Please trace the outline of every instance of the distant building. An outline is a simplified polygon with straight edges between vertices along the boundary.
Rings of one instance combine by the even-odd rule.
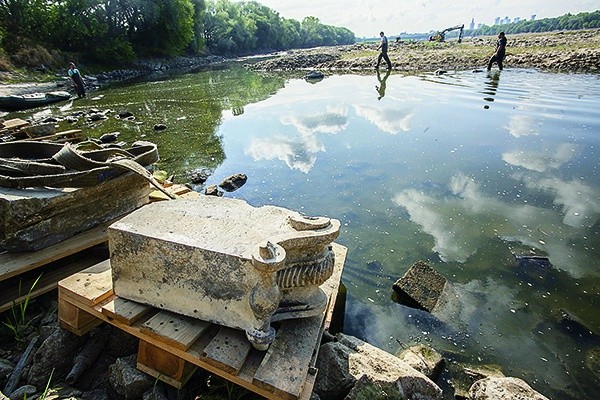
[[[500,23],[500,17],[496,17],[495,20],[495,25],[499,25]]]
[[[473,17],[470,24],[470,28],[468,29],[473,30],[475,25],[474,20],[474,19]]]
[[[532,14],[534,15],[531,15],[531,21],[534,21],[536,17],[536,14]]]

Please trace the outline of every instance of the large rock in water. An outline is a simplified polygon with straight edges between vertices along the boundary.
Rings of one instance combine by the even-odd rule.
[[[431,312],[442,309],[452,297],[456,297],[451,286],[444,277],[423,261],[418,261],[410,267],[408,271],[399,279],[393,284],[393,289],[399,297],[401,302],[408,306],[425,310]]]
[[[114,219],[132,211],[149,202],[150,188],[148,182],[137,174],[127,173],[94,186],[81,188],[39,188],[17,189],[0,187],[0,249],[13,252],[36,251],[55,244],[100,224]]]
[[[430,379],[395,356],[356,338],[351,336],[340,334],[337,342],[327,343],[320,348],[317,363],[318,373],[315,386],[315,391],[321,398],[330,400],[353,399],[351,400],[384,398],[395,399],[442,400],[442,390]],[[379,397],[373,394],[378,393]]]
[[[488,378],[477,381],[471,387],[469,391],[470,399],[475,400],[547,400],[549,399],[533,389],[522,379],[510,377],[503,378]]]

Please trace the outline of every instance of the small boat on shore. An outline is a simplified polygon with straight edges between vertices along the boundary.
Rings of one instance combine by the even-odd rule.
[[[35,93],[15,95],[0,96],[0,110],[9,111],[15,111],[33,108],[71,99],[71,93],[64,91],[52,91],[54,92],[40,93]]]

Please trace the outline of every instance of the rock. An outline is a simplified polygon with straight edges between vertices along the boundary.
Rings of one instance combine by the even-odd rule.
[[[15,368],[15,364],[3,358],[0,358],[0,382],[4,382],[10,375],[14,369]]]
[[[100,142],[104,143],[108,143],[115,142],[120,134],[119,132],[111,132],[113,133],[108,133],[104,134],[99,138]]]
[[[501,378],[506,377],[502,372],[500,367],[493,365],[475,365],[453,364],[449,364],[448,368],[452,377],[451,382],[457,399],[469,399],[469,389],[478,380],[489,378]]]
[[[93,113],[88,116],[88,117],[90,121],[95,122],[108,119],[107,118],[106,115],[102,113]]]
[[[191,182],[195,184],[201,184],[205,183],[208,178],[211,174],[211,171],[207,169],[203,168],[193,169],[189,174]]]
[[[398,356],[398,358],[425,375],[435,381],[444,364],[444,360],[441,354],[434,349],[424,345],[416,345],[402,351]]]
[[[36,387],[32,385],[25,385],[18,388],[14,391],[12,392],[8,398],[11,400],[22,400],[27,398],[31,398],[37,391]]]
[[[423,261],[418,261],[410,267],[408,271],[399,279],[394,283],[393,288],[402,303],[408,306],[425,310],[432,313],[436,307],[442,304],[441,297],[447,285],[447,281],[444,277]]]
[[[403,393],[401,387],[394,382],[384,381],[377,381],[372,376],[364,375],[360,377],[344,400],[387,400],[394,399],[401,400],[406,398]]]
[[[219,190],[217,185],[210,185],[206,187],[205,191],[205,195],[221,197],[223,196],[223,192]]]
[[[234,174],[222,181],[219,185],[222,189],[228,192],[232,192],[238,189],[244,185],[247,181],[247,176],[244,174]]]
[[[118,118],[123,119],[128,119],[135,116],[134,115],[134,114],[128,111],[122,111],[117,114],[117,116]]]
[[[154,385],[154,386],[147,390],[143,395],[143,400],[169,400],[168,396],[166,395],[162,385]]]
[[[393,385],[397,386],[405,398],[412,399],[442,399],[442,390],[427,377],[393,355],[351,336],[339,334],[338,341],[325,344],[321,348],[317,364],[319,370],[314,390],[323,398],[336,400],[351,392],[357,381],[366,376],[353,396],[373,390],[387,390]],[[366,388],[371,381],[371,389]],[[321,350],[326,355],[322,358]],[[337,390],[335,385],[337,379]]]
[[[469,390],[470,399],[475,400],[547,400],[549,399],[533,389],[524,381],[518,378],[508,377],[503,378],[485,378],[474,383]]]
[[[44,341],[34,355],[33,362],[28,374],[28,382],[39,387],[45,387],[52,372],[52,377],[53,381],[59,381],[64,379],[70,370],[73,359],[76,357],[86,338],[77,336],[63,329],[57,329]]]
[[[585,364],[588,369],[593,372],[597,379],[600,379],[600,347],[594,347],[586,352],[585,359]]]
[[[329,342],[320,347],[316,366],[318,371],[314,390],[321,398],[335,400],[342,399],[348,394],[355,383],[356,379],[349,371],[348,355],[349,351],[347,347],[340,343],[336,342]]]
[[[109,400],[109,397],[106,389],[97,389],[95,390],[87,391],[82,393],[79,400]]]
[[[120,398],[127,400],[132,400],[141,398],[143,394],[154,385],[154,378],[140,371],[135,367],[137,354],[126,357],[117,359],[115,363],[109,367],[109,381],[113,389],[121,396]]]
[[[167,126],[164,124],[159,123],[154,125],[153,128],[156,131],[163,131],[167,129]]]

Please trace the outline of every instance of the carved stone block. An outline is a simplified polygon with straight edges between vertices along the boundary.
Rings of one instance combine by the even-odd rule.
[[[241,200],[202,196],[193,200],[178,200],[154,203],[139,209],[110,226],[108,232],[114,291],[118,296],[218,324],[244,330],[248,338],[256,348],[265,350],[272,341],[275,333],[270,323],[277,320],[317,315],[324,310],[328,299],[319,286],[332,275],[334,264],[334,254],[329,244],[339,236],[340,221],[327,218],[310,218],[284,208],[272,206],[254,207]]]
[[[0,187],[0,250],[15,252],[36,251],[55,244],[104,222],[112,220],[148,203],[150,190],[148,182],[136,174],[127,173],[94,186],[82,188],[38,188],[16,189]]]

